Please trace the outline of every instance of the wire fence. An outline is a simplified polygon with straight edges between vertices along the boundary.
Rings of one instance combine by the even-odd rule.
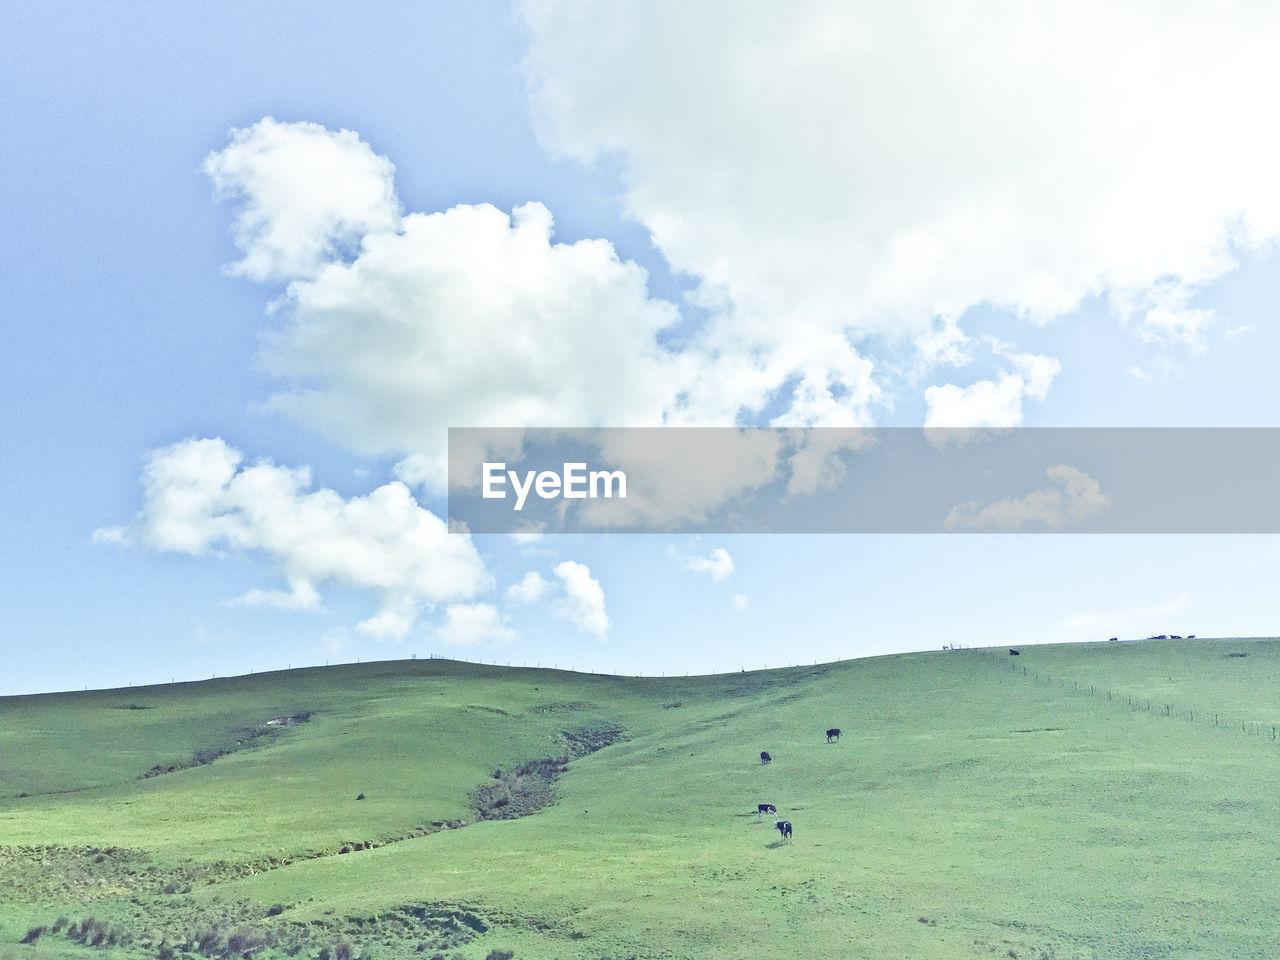
[[[1022,665],[1007,655],[1003,656],[988,650],[976,650],[984,659],[1032,682],[1051,687],[1055,686],[1115,704],[1123,704],[1130,710],[1184,721],[1242,735],[1275,741],[1280,740],[1280,723],[1242,719],[1210,710],[1186,707],[1157,698],[1144,697],[1122,692],[1093,683],[1053,676]]]

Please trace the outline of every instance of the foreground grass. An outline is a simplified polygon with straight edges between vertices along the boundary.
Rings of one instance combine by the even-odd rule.
[[[1280,801],[1272,787],[1280,770],[1280,745],[1264,732],[1280,715],[1280,642],[1186,641],[1022,648],[1022,653],[949,651],[706,678],[641,680],[427,661],[296,671],[182,686],[0,701],[0,940],[18,957],[87,949],[47,932],[29,947],[15,944],[32,926],[93,915],[133,938],[87,952],[152,956],[201,924],[271,933],[278,942],[248,951],[315,957],[336,942],[373,957],[485,956],[496,949],[524,958],[716,957],[1274,957],[1280,944]],[[498,768],[566,752],[565,731],[622,727],[626,739],[570,763],[553,805],[525,819],[473,823],[472,793]],[[226,743],[233,731],[308,710],[313,719],[207,764],[140,781],[144,770]],[[796,829],[791,845],[754,816],[756,802],[773,802]],[[825,743],[826,727],[842,727],[839,743]]]

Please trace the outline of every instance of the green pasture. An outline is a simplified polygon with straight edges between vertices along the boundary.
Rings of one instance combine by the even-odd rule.
[[[262,956],[481,959],[510,950],[516,960],[656,958],[1273,958],[1280,954],[1280,757],[1280,641],[1197,640],[1032,647],[942,651],[710,677],[625,678],[425,660],[301,670],[162,687],[0,699],[0,957]],[[478,821],[472,794],[496,772],[536,758],[568,756],[574,738],[620,727],[623,739],[569,763],[550,806],[522,819]],[[311,712],[310,720],[275,730],[207,763],[144,779],[146,770],[233,746],[271,718]],[[61,917],[113,931],[97,948],[48,929],[27,945],[18,941]],[[772,802],[794,826],[793,843],[756,817],[757,802]],[[829,745],[823,731],[835,725],[844,735]]]

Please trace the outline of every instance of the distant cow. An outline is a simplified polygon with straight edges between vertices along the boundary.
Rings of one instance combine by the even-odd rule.
[[[1009,651],[1009,655],[1016,656],[1020,655],[1020,651],[1016,649],[1010,648]]]
[[[761,803],[758,806],[757,821],[761,821],[763,814],[768,813],[776,815],[777,812],[775,804]]]
[[[779,830],[782,840],[791,842],[792,836],[792,824],[788,821],[783,820],[775,822],[775,828]]]
[[[1118,638],[1116,637],[1111,637],[1113,638],[1109,638],[1108,642],[1118,642]]]
[[[356,800],[361,800],[365,799],[365,795],[364,793],[360,793],[356,798]]]
[[[766,764],[771,763],[772,759],[770,755],[767,751],[762,751],[760,755],[761,761],[762,764]]]
[[[827,742],[838,741],[842,731],[838,728],[831,728],[826,731]]]

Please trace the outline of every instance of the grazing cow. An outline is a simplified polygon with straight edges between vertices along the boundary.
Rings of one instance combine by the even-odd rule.
[[[364,793],[360,793],[356,798],[357,800],[361,800],[365,799],[365,795]]]
[[[767,751],[762,751],[760,755],[761,761],[762,764],[766,764],[771,763],[772,759],[770,755]]]
[[[1108,642],[1118,642],[1118,638],[1116,637],[1111,637],[1113,638],[1109,638]]]
[[[759,803],[758,806],[757,820],[759,823],[762,819],[763,814],[767,812],[776,815],[777,812],[775,804]]]
[[[838,741],[842,731],[838,728],[831,728],[826,731],[827,742]]]
[[[1020,655],[1020,651],[1016,649],[1010,648],[1009,651],[1009,655],[1017,656]]]
[[[775,828],[779,830],[782,841],[791,842],[792,838],[792,824],[788,821],[782,820],[775,823]]]

